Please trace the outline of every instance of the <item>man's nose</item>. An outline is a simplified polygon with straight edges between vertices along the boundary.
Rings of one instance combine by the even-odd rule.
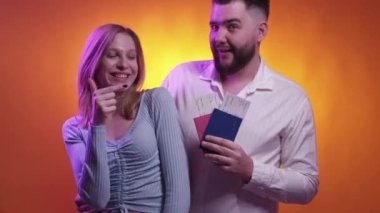
[[[227,38],[227,32],[228,34],[227,30],[221,27],[221,29],[220,27],[217,31],[213,32],[214,36],[212,37],[214,37],[214,41],[217,43],[223,43],[227,41],[226,36]]]

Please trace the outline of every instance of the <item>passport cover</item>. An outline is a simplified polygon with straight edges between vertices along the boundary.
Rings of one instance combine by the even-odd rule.
[[[214,109],[210,117],[207,125],[202,136],[201,142],[204,140],[206,135],[211,135],[219,137],[233,141],[235,140],[237,134],[242,121],[242,120],[243,119],[225,112],[218,109]],[[211,152],[209,151],[204,149],[205,152]]]
[[[194,121],[195,125],[199,140],[201,141],[203,137],[204,133],[205,130],[209,122],[209,120],[211,116],[211,114],[208,114],[194,118]]]

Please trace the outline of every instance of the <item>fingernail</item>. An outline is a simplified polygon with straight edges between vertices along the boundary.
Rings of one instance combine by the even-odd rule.
[[[123,88],[127,88],[128,86],[129,85],[125,84],[124,83]]]

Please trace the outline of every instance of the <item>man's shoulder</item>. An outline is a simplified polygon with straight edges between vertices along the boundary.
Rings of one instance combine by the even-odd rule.
[[[267,67],[267,72],[271,79],[273,80],[274,84],[274,89],[285,91],[293,93],[296,93],[303,96],[307,94],[305,92],[304,90],[300,84],[293,80],[278,72],[271,69],[272,68]]]
[[[167,88],[172,95],[175,96],[175,91],[190,85],[189,83],[195,83],[203,76],[208,76],[213,69],[213,60],[204,60],[202,61],[193,61],[182,63],[178,65],[173,69],[170,72],[166,77],[162,84],[163,87]]]
[[[204,73],[213,63],[213,61],[211,60],[200,60],[196,61],[191,61],[182,63],[178,65],[174,68],[172,70],[169,74],[169,76],[172,75],[183,75],[194,74],[198,75]]]

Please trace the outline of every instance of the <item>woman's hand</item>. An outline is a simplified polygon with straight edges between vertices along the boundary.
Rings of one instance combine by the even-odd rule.
[[[75,203],[77,207],[77,211],[80,213],[95,213],[99,212],[97,211],[81,199],[79,195],[77,194],[75,198]]]
[[[104,124],[105,119],[111,115],[116,111],[117,107],[116,92],[123,89],[127,87],[127,85],[123,85],[121,84],[98,89],[96,83],[93,79],[88,79],[88,80],[92,94],[92,116],[91,123],[94,125],[99,125]]]

